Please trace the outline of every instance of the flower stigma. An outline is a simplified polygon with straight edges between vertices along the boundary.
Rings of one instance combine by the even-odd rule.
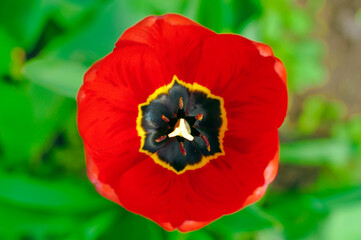
[[[175,126],[174,131],[168,134],[168,137],[174,137],[179,136],[184,138],[190,141],[193,141],[194,139],[194,137],[190,134],[191,132],[190,126],[189,126],[188,122],[186,122],[184,118],[180,118],[182,119],[179,119]]]

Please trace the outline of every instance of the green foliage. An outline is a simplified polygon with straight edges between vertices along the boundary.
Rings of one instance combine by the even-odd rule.
[[[44,151],[48,143],[54,135],[57,130],[62,126],[64,120],[70,117],[70,113],[74,110],[74,103],[65,99],[61,96],[55,95],[51,92],[37,86],[21,86],[15,87],[0,81],[0,101],[3,103],[9,102],[9,98],[12,100],[11,104],[1,104],[0,127],[0,140],[2,144],[2,157],[4,163],[13,164],[30,164],[30,161],[40,157],[42,151]]]
[[[334,124],[341,121],[345,115],[345,111],[344,107],[340,102],[332,101],[327,100],[325,97],[319,96],[309,96],[304,103],[304,110],[300,116],[298,123],[297,130],[302,134],[309,135],[322,128],[328,129]]]
[[[316,85],[320,85],[325,79],[325,70],[322,61],[324,54],[324,47],[321,42],[315,38],[315,27],[314,23],[322,1],[317,1],[319,4],[314,4],[308,3],[308,5],[302,7],[295,4],[295,1],[281,0],[270,1],[262,0],[263,13],[254,26],[258,28],[259,36],[256,40],[260,40],[270,45],[275,50],[275,55],[284,61],[288,74],[288,85],[291,90],[295,92],[300,92]]]
[[[0,197],[1,201],[19,205],[17,206],[36,210],[40,210],[49,212],[68,213],[76,214],[77,213],[97,211],[104,209],[107,204],[111,204],[105,200],[93,191],[83,186],[87,185],[81,184],[75,179],[64,179],[45,182],[41,179],[32,178],[21,174],[19,175],[12,175],[0,174],[0,186],[1,190]]]
[[[281,152],[281,158],[283,162],[306,165],[323,165],[321,164],[329,165],[327,164],[336,165],[345,165],[350,158],[352,154],[352,146],[348,142],[338,139],[317,139],[313,140],[308,140],[298,141],[293,143],[283,144]]]
[[[82,77],[86,70],[85,66],[74,61],[68,61],[57,59],[56,60],[50,59],[36,59],[27,63],[24,68],[24,76],[34,83],[52,90],[57,93],[64,96],[75,98],[77,91],[80,87],[82,83]]]
[[[277,56],[284,61],[288,72],[290,95],[302,93],[325,82],[325,47],[317,35],[318,30],[315,23],[324,1],[308,1],[303,5],[296,3],[302,1],[274,0],[216,0],[172,1],[150,0],[121,1],[109,0],[18,0],[0,2],[0,226],[0,239],[162,239],[166,240],[257,239],[261,240],[278,239],[339,239],[352,240],[361,238],[358,221],[361,211],[361,160],[361,116],[348,117],[346,107],[341,101],[328,98],[322,95],[308,95],[297,115],[297,124],[289,125],[281,146],[281,165],[280,174],[284,174],[282,166],[293,166],[301,173],[301,181],[309,183],[295,186],[285,183],[283,187],[271,186],[263,200],[234,214],[225,216],[201,230],[185,234],[178,232],[168,233],[149,220],[129,212],[101,197],[86,177],[83,148],[76,126],[76,107],[75,98],[85,72],[93,63],[112,51],[114,44],[124,30],[146,16],[171,12],[183,14],[219,33],[240,33],[252,39],[270,44]],[[307,174],[302,175],[305,167],[315,169],[317,173],[313,179],[307,179]],[[360,9],[354,18],[361,23]]]
[[[252,0],[248,1],[244,1],[228,0],[230,1],[214,0],[208,1],[204,0],[200,0],[197,17],[197,21],[203,25],[217,32],[238,32],[242,29],[253,19],[257,17],[261,14],[262,9],[258,1]]]

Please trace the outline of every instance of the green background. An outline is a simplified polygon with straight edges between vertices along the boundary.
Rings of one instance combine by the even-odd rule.
[[[337,1],[249,0],[194,0],[190,1],[136,0],[121,1],[81,0],[1,0],[0,6],[0,239],[163,239],[167,240],[256,239],[294,239],[361,240],[361,109],[354,89],[360,89],[361,72],[353,72],[352,63],[357,63],[361,28],[361,15],[360,6],[334,6]],[[85,71],[94,62],[112,51],[114,44],[124,30],[148,15],[155,14],[160,15],[168,12],[180,13],[219,33],[233,32],[270,45],[277,56],[283,60],[288,71],[290,104],[288,117],[280,130],[281,148],[281,164],[278,177],[262,200],[233,215],[226,216],[202,229],[191,233],[167,232],[152,222],[129,212],[100,196],[86,177],[83,148],[76,126],[76,106],[75,97]],[[351,59],[343,49],[343,45],[356,46],[356,50],[348,49],[356,60],[347,65],[346,74],[339,78],[337,67]],[[337,18],[338,9],[348,9],[345,14],[349,22],[344,31],[337,31]],[[358,1],[346,0],[344,4]]]

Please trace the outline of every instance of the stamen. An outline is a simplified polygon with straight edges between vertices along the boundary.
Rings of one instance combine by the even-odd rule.
[[[155,140],[156,142],[160,142],[166,139],[166,137],[168,136],[164,135]]]
[[[203,114],[202,113],[198,113],[195,118],[197,119],[195,120],[201,121],[203,118]]]
[[[183,109],[183,100],[181,96],[179,99],[179,109]]]
[[[168,136],[169,138],[179,136],[184,138],[190,141],[193,141],[194,139],[194,138],[191,134],[191,129],[189,125],[185,120],[186,119],[180,118],[182,119],[179,119],[174,128],[173,132],[169,133]]]
[[[169,120],[165,115],[161,115],[162,120],[166,122],[169,122]]]
[[[207,147],[207,150],[210,151],[210,145],[208,140],[207,137],[201,134],[202,135],[199,135],[205,143]]]
[[[185,150],[183,142],[180,142],[179,147],[180,150],[183,156],[186,156],[186,150]]]

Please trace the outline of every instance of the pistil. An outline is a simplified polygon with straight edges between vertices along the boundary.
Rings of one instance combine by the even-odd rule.
[[[174,137],[175,137],[179,136],[184,138],[190,141],[193,141],[194,139],[194,137],[189,133],[191,133],[191,129],[189,125],[185,119],[184,118],[180,118],[176,124],[174,130],[170,133],[168,135],[169,138]]]

